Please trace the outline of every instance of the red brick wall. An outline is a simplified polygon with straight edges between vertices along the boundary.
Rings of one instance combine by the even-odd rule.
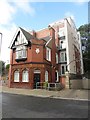
[[[36,33],[36,37],[38,38],[42,38],[50,35],[50,32],[48,28],[41,30],[37,32]]]
[[[60,79],[60,84],[61,82],[64,88],[65,86],[65,76],[61,76]]]
[[[56,67],[55,69],[56,65],[56,53],[55,55],[56,51],[55,38],[55,32],[53,28],[49,28],[51,29],[45,29],[40,31],[36,33],[36,36],[39,38],[45,37],[49,35],[52,37],[52,43],[51,58],[52,61],[51,62],[46,60],[46,49],[44,45],[46,41],[40,40],[35,39],[31,40],[32,42],[31,48],[28,47],[27,50],[27,60],[23,62],[18,62],[18,64],[15,60],[15,50],[13,54],[11,51],[11,59],[10,57],[11,63],[14,65],[9,68],[11,68],[10,71],[11,69],[9,76],[11,75],[11,78],[8,80],[12,83],[10,84],[9,82],[9,86],[11,87],[32,88],[33,88],[34,80],[33,82],[34,76],[34,69],[39,69],[41,71],[40,78],[41,82],[44,82],[45,80],[45,71],[47,70],[49,74],[49,82],[55,82],[55,75]],[[26,67],[29,71],[29,81],[30,79],[29,83],[22,83],[22,72]],[[13,82],[14,78],[14,71],[17,69],[21,70],[20,71],[20,81],[19,83],[15,83]],[[37,47],[38,48],[40,49],[40,53],[37,54],[35,51]],[[33,65],[32,63],[30,64],[29,62],[38,62],[38,64],[34,63]],[[61,80],[63,83],[64,85],[64,81],[63,79]],[[42,64],[40,64],[40,62],[45,62]],[[12,59],[13,57],[13,61]],[[58,70],[58,67],[57,68]]]

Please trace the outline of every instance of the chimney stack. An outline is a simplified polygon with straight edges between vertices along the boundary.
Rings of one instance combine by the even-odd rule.
[[[56,60],[56,50],[55,37],[55,32],[54,28],[53,28],[49,25],[48,27],[50,31],[50,35],[52,39],[52,51],[51,49],[52,53],[51,51],[51,56],[52,70],[52,82],[55,82],[55,74]]]
[[[35,37],[36,37],[36,33],[35,30],[32,30],[31,34]]]

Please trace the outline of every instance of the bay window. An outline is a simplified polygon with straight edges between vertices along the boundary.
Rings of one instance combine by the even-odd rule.
[[[25,58],[27,57],[26,51],[26,47],[24,46],[20,46],[16,48],[16,59]]]

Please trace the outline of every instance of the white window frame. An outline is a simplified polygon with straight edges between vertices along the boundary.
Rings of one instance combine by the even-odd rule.
[[[20,46],[16,48],[16,59],[23,58],[27,58],[27,50],[25,46]]]
[[[29,82],[29,79],[28,70],[23,70],[22,75],[22,82]],[[25,73],[26,72],[28,73]]]
[[[49,75],[47,70],[46,72],[45,70],[45,82],[48,82],[48,75]]]
[[[47,47],[46,48],[46,59],[49,61],[51,61],[51,49]],[[49,53],[48,54],[48,52],[49,52]]]
[[[17,71],[14,71],[14,82],[19,82],[19,70],[15,70]]]
[[[67,64],[62,64],[61,67],[61,75],[66,75],[65,74],[66,70],[67,72],[66,68]],[[62,72],[62,66],[64,66],[64,74]]]
[[[58,63],[58,54],[56,52],[56,63]]]
[[[65,31],[64,27],[60,28],[59,29],[59,35],[60,37],[65,36]]]
[[[66,51],[63,51],[62,53],[61,51],[60,54],[60,62],[61,62],[66,62],[67,60],[67,59],[66,57],[66,61],[65,58]],[[62,61],[62,59],[61,56],[62,58],[61,54],[63,53],[64,55],[64,60]],[[66,56],[67,57],[67,54]]]
[[[57,79],[56,82],[59,82],[59,73],[57,69],[56,71],[57,75]]]

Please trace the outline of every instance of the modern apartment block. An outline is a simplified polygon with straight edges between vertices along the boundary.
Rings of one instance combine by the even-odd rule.
[[[78,32],[77,31],[74,21],[69,17],[70,18],[66,18],[60,21],[55,22],[49,25],[51,26],[55,29],[56,33],[55,35],[56,43],[57,49],[58,47],[59,55],[58,53],[59,58],[60,70],[61,68],[60,73],[61,75],[65,73],[64,72],[67,70],[70,72],[68,73],[77,74],[83,74],[83,64],[82,55],[81,42],[80,33]]]
[[[58,21],[48,25],[48,27],[39,31],[27,31],[20,27],[17,30],[10,45],[11,52],[10,57],[10,62],[9,81],[9,87],[34,88],[36,87],[36,83],[39,82],[51,82],[55,83],[56,82],[60,82],[65,88],[65,71],[67,71],[68,70],[70,74],[83,74],[83,66],[82,57],[81,44],[80,35],[77,31],[74,23],[72,19],[70,18],[65,18],[65,19]]]

